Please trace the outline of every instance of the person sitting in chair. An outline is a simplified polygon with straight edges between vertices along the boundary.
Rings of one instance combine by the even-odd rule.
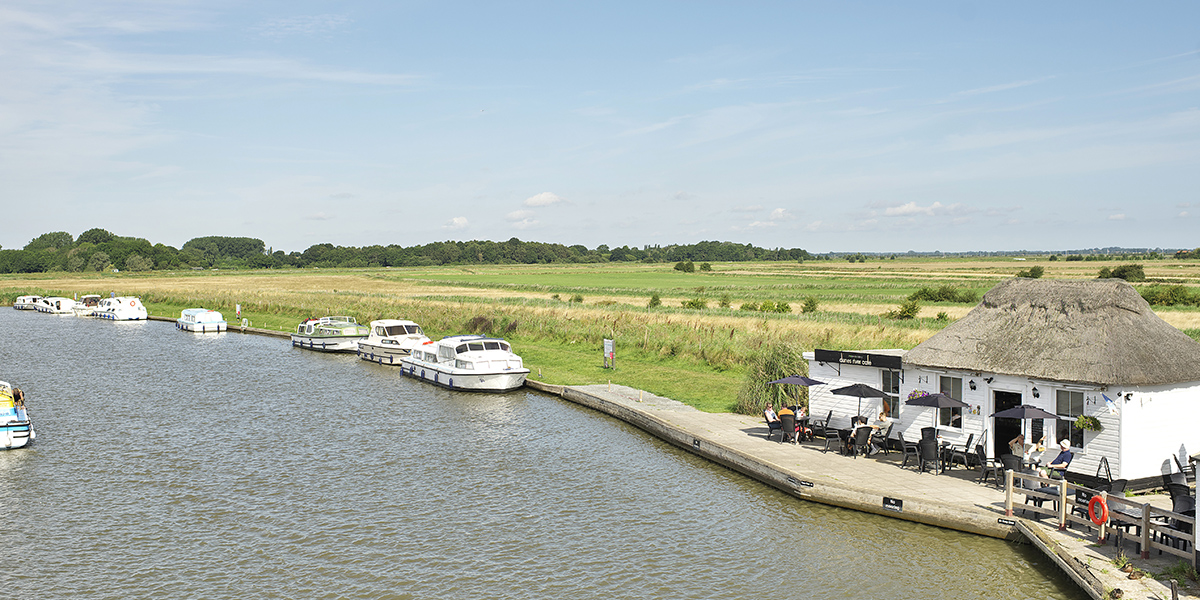
[[[1045,469],[1048,473],[1047,476],[1053,479],[1064,479],[1066,470],[1073,458],[1073,454],[1070,449],[1070,440],[1064,438],[1059,441],[1061,451],[1058,455]]]
[[[769,429],[768,436],[775,431],[782,428],[782,423],[773,409],[773,403],[768,403],[763,413]]]
[[[787,405],[783,405],[777,415],[780,420],[781,426],[785,415],[792,415],[794,424],[795,414]],[[794,425],[793,426],[793,431],[788,431],[785,427],[783,431],[783,441],[790,441],[795,437]]]

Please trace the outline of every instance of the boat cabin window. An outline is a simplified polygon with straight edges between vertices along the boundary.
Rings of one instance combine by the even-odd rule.
[[[415,325],[409,325],[405,326],[408,334],[423,335],[423,332],[419,326]]]
[[[403,325],[393,325],[395,326],[381,327],[377,327],[375,332],[381,335],[391,336],[400,335],[405,335],[413,332],[411,331],[411,327],[407,327]]]
[[[490,342],[485,342],[486,349],[491,350],[501,350],[502,348],[499,342],[488,341]]]
[[[484,343],[480,342],[472,342],[467,345],[471,351],[483,351],[485,348]]]
[[[473,370],[474,366],[472,362],[460,360],[456,360],[455,364],[456,368],[466,370]]]
[[[454,350],[450,348],[444,347],[439,347],[438,353],[441,357],[449,360],[454,358]]]
[[[455,349],[457,353],[464,353],[468,351],[468,348],[466,344],[462,344],[458,346]]]

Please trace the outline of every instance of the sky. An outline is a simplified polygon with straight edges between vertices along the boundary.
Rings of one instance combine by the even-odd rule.
[[[177,247],[197,236],[256,237],[275,250],[302,251],[313,244],[409,246],[447,240],[519,240],[612,247],[723,241],[824,252],[1058,250],[1100,247],[1196,248],[1200,241],[1200,2],[1025,2],[632,2],[186,1],[2,1],[0,14],[0,248],[17,249],[50,230],[79,234],[94,227]]]

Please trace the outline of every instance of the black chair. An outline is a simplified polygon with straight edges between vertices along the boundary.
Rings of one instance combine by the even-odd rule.
[[[826,421],[814,421],[812,424],[812,438],[814,439],[819,438],[825,441],[825,450],[827,452],[830,438],[837,440],[839,439],[837,430],[828,427]]]
[[[1077,488],[1074,498],[1074,505],[1072,512],[1080,517],[1091,520],[1088,512],[1088,506],[1092,497],[1097,494],[1085,488]],[[1107,492],[1111,495],[1123,495],[1125,489],[1128,483],[1128,479],[1120,479],[1113,481],[1102,481],[1095,486],[1095,492]],[[1122,527],[1122,523],[1115,515],[1110,513],[1111,520],[1114,526]]]
[[[885,453],[890,453],[889,440],[890,433],[895,423],[889,421],[884,427],[872,434],[871,439],[872,442],[880,447],[881,451]]]
[[[904,461],[901,466],[906,466],[910,456],[916,460],[919,467],[920,458],[918,444],[915,442],[906,442],[902,433],[898,433],[898,440],[899,439],[901,448],[904,454]]]
[[[831,428],[825,428],[825,430],[823,453],[827,453],[831,446],[836,450],[840,452],[844,452],[845,443],[846,439],[842,437],[842,432],[839,430]]]
[[[783,432],[782,425],[780,421],[768,421],[764,415],[764,420],[768,428],[767,440],[770,440],[775,431],[780,431],[781,436]]]
[[[856,458],[860,453],[864,454],[868,453],[870,446],[870,440],[873,429],[869,427],[861,426],[854,430],[849,447],[851,455]]]
[[[919,472],[925,472],[927,465],[932,462],[933,466],[933,471],[935,475],[939,473],[941,466],[941,450],[937,444],[936,440],[927,440],[923,439],[918,445],[919,465]]]
[[[956,458],[961,458],[964,468],[970,468],[968,457],[972,447],[971,445],[974,440],[974,433],[970,434],[966,443],[962,447],[956,446],[951,446],[950,451],[950,455],[948,463],[948,467],[953,465]]]
[[[993,479],[998,486],[1002,481],[1003,466],[995,459],[988,459],[986,455],[986,451],[983,444],[978,444],[975,448],[975,454],[981,468],[981,473],[977,483],[985,483],[990,475]]]
[[[780,444],[786,441],[790,442],[794,442],[796,438],[795,423],[795,418],[794,414],[785,414],[780,416],[781,428]]]
[[[921,429],[921,440],[936,440],[937,436],[937,427],[925,427]]]
[[[1012,454],[1005,454],[998,457],[1001,464],[1001,470],[1000,474],[1002,478],[1005,471],[1011,470],[1017,473],[1027,472],[1020,456]],[[1019,480],[1015,483],[1017,488],[1026,488],[1027,486],[1023,480]]]
[[[815,420],[811,422],[814,428],[819,425],[823,428],[827,428],[832,418],[832,414],[833,410],[830,410],[824,420]]]
[[[1190,489],[1186,484],[1171,484],[1168,488],[1172,502],[1172,512],[1194,517],[1196,505]],[[1193,534],[1194,528],[1192,524],[1172,518],[1166,523],[1165,528],[1181,534],[1177,536],[1171,535],[1165,532],[1161,533],[1164,542],[1175,548],[1187,550],[1188,540],[1183,537],[1184,534]]]
[[[1187,483],[1185,474],[1181,472],[1171,472],[1162,474],[1163,488],[1169,490],[1171,485],[1182,485],[1186,487]]]

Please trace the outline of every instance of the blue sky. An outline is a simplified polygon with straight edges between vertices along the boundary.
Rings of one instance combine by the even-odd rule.
[[[724,240],[814,251],[941,251],[1200,246],[1200,3],[559,2],[555,3],[108,1],[46,3],[9,0],[0,5],[0,197],[5,215],[0,247],[17,249],[48,230],[78,234],[94,226],[179,247],[194,236],[255,236],[277,250],[302,250],[315,243],[415,245],[440,240],[505,239],[615,246]]]

